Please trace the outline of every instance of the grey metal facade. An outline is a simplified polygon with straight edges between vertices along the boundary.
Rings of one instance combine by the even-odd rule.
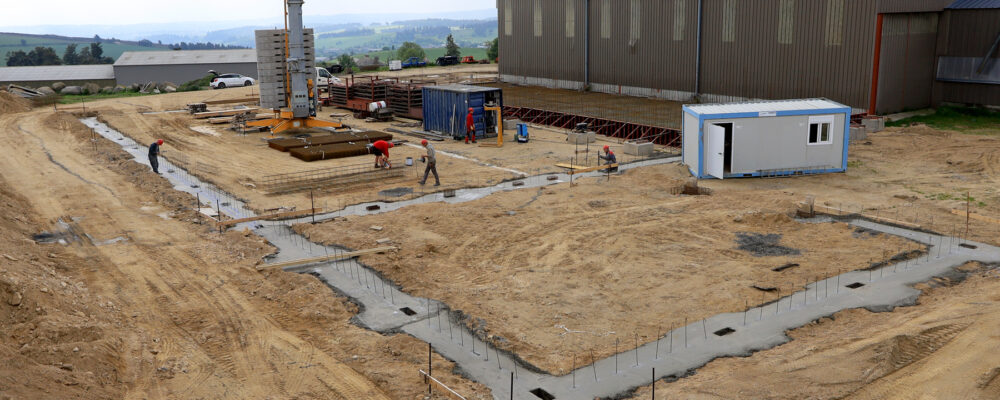
[[[871,105],[879,13],[884,14],[877,97],[878,112],[931,105],[937,26],[906,26],[916,21],[937,23],[939,12],[954,0],[498,0],[498,10],[501,78],[507,82],[577,89],[588,87],[595,91],[689,101],[696,98],[709,102],[761,99],[824,97],[849,105],[857,111],[868,110]],[[899,27],[902,22],[904,31],[886,31],[886,27]]]
[[[937,81],[934,88],[934,103],[980,104],[1000,106],[1000,81],[994,77],[1000,76],[1000,49],[995,50],[983,66],[983,59],[996,41],[1000,39],[1000,8],[986,9],[973,9],[961,8],[945,10],[941,18],[940,33],[937,45],[937,53],[939,57],[939,68],[937,72]],[[967,60],[971,61],[970,71],[957,71],[969,73],[971,79],[950,79],[953,74],[946,74],[941,65],[950,61],[950,59]],[[966,2],[968,7],[989,5],[987,1]],[[1000,2],[995,2],[999,8]]]
[[[255,62],[248,63],[222,64],[151,65],[121,66],[115,66],[115,76],[119,84],[128,85],[134,83],[144,84],[150,82],[171,82],[179,85],[187,82],[205,77],[211,69],[221,74],[230,73],[236,73],[256,79],[257,73],[257,66]]]

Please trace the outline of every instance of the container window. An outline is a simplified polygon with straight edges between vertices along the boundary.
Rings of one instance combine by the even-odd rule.
[[[792,44],[793,42],[795,5],[795,0],[781,0],[779,8],[778,42],[781,44]]]
[[[832,132],[833,116],[820,116],[818,117],[810,117],[809,121],[808,144],[811,145],[821,145],[832,144]]]
[[[673,34],[673,41],[683,41],[684,39],[686,16],[686,0],[675,0],[674,9]]]
[[[512,36],[513,19],[512,0],[504,0],[504,32],[506,36]]]
[[[602,0],[601,7],[601,39],[611,39],[611,0]]]
[[[735,31],[736,9],[736,0],[725,0],[723,7],[722,38],[722,42],[735,42]]]
[[[534,0],[534,8],[533,12],[534,22],[534,37],[541,37],[542,35],[543,17],[541,0]]]
[[[575,0],[566,0],[566,38],[575,38]]]
[[[839,46],[843,44],[843,33],[844,11],[845,4],[843,0],[827,0],[826,38],[826,44],[829,46]]]

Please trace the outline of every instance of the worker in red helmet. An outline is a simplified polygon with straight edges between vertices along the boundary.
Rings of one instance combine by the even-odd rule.
[[[375,168],[381,168],[390,169],[391,165],[389,161],[389,149],[395,146],[393,143],[382,140],[378,140],[368,146],[369,152],[375,155]]]
[[[474,117],[473,112],[474,114],[474,109],[469,107],[466,121],[467,123],[467,131],[465,143],[468,144],[471,136],[472,143],[476,143],[476,129]]]
[[[148,157],[150,165],[152,168],[153,172],[159,174],[158,169],[158,157],[160,154],[160,147],[165,142],[161,139],[159,139],[153,143],[149,146]]]
[[[436,182],[434,186],[440,186],[440,182],[437,170],[436,169],[436,153],[434,148],[426,139],[421,141],[421,145],[426,149],[426,154],[422,157],[422,161],[426,163],[425,173],[423,179],[419,183],[420,185],[424,185],[430,173],[433,172]]]
[[[604,155],[599,153],[598,152],[598,156],[601,161],[604,161],[604,165],[616,165],[617,163],[616,157],[614,153],[610,150],[610,146],[606,145],[603,148]],[[615,172],[619,169],[615,166],[610,168],[610,172]],[[609,169],[603,169],[606,171]]]

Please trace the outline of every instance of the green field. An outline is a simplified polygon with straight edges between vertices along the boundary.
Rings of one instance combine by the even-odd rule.
[[[986,135],[995,135],[1000,134],[1000,111],[976,107],[964,107],[942,106],[936,110],[935,114],[918,116],[887,122],[886,126],[904,127],[916,123],[923,124],[938,129],[959,131],[964,133]]]
[[[41,37],[34,35],[25,35],[13,33],[0,33],[0,66],[6,66],[6,57],[8,52],[14,52],[20,50],[28,52],[39,46],[44,47],[52,47],[59,56],[62,56],[67,45],[73,43],[78,43],[77,52],[83,45],[88,45],[94,40],[90,39],[84,39],[61,37]],[[117,59],[124,51],[146,51],[167,50],[167,47],[146,47],[130,44],[126,44],[112,43],[105,41],[101,43],[105,56]],[[25,41],[26,45],[21,44],[22,39]]]
[[[481,48],[461,48],[461,57],[469,56],[473,56],[476,60],[480,60],[486,58],[487,49]],[[365,55],[372,57],[378,56],[380,61],[384,63],[394,58],[395,51],[379,51],[365,54],[356,55],[355,57],[362,57]],[[425,48],[424,50],[429,63],[433,63],[438,57],[444,56],[446,52],[446,48]]]

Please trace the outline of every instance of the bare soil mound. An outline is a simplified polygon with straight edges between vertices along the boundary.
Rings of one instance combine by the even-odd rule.
[[[30,111],[31,109],[31,103],[27,100],[4,91],[0,91],[0,114],[16,113]]]

